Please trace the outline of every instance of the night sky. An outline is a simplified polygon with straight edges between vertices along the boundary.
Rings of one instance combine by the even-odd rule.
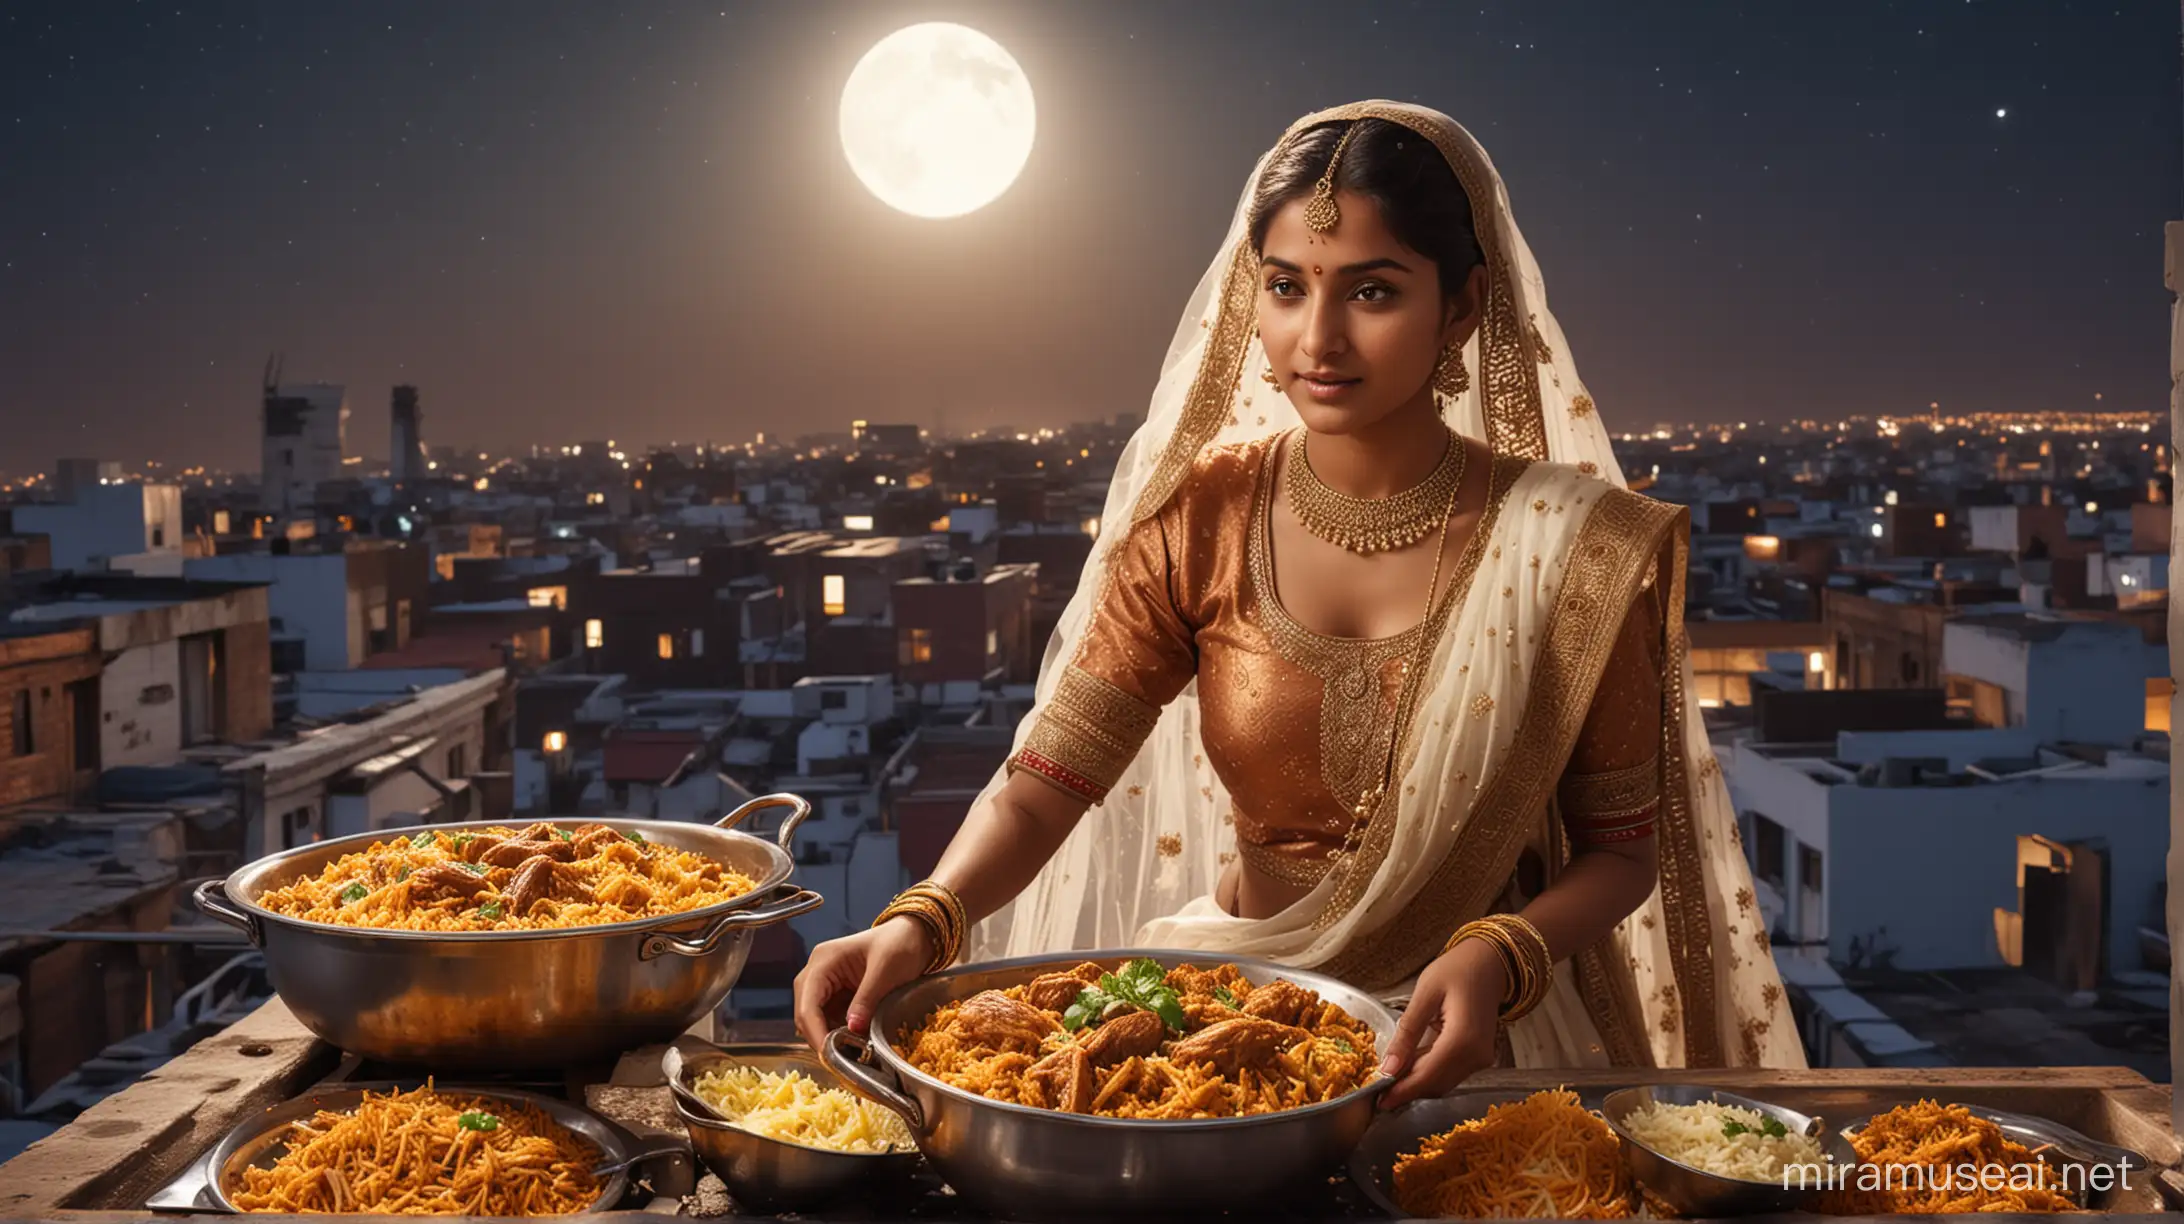
[[[1917,410],[2165,407],[2169,294],[2162,287],[2162,222],[2184,215],[2178,7],[2166,0],[1847,3],[1390,3],[1131,0],[896,3],[254,2],[9,1],[0,34],[0,470],[37,470],[63,454],[256,468],[257,384],[269,350],[286,351],[288,379],[347,383],[353,452],[384,456],[389,386],[420,385],[429,441],[498,447],[612,437],[626,444],[843,428],[852,417],[969,427],[1053,424],[1142,409],[1188,290],[1206,267],[1253,161],[1299,113],[1364,96],[1418,100],[1471,126],[1502,169],[1580,367],[1612,427]],[[926,19],[964,22],[1009,48],[1035,89],[1040,130],[1024,177],[988,209],[946,222],[894,214],[856,183],[835,135],[840,87],[862,52],[891,30]]]

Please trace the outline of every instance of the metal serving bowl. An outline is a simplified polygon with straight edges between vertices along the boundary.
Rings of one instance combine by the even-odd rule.
[[[1372,996],[1332,978],[1259,960],[1182,950],[1103,950],[1012,959],[959,968],[900,986],[877,1005],[868,1040],[841,1028],[829,1034],[822,1053],[850,1088],[902,1115],[934,1169],[973,1207],[1001,1217],[1174,1215],[1277,1206],[1284,1193],[1337,1170],[1372,1122],[1376,1100],[1391,1082],[1379,1077],[1335,1100],[1300,1109],[1230,1119],[1151,1121],[1077,1115],[990,1100],[944,1083],[912,1068],[893,1042],[943,1005],[1092,960],[1110,966],[1141,956],[1168,966],[1234,963],[1255,986],[1282,978],[1314,991],[1369,1026],[1383,1051],[1395,1032],[1396,1018]]]
[[[664,1054],[662,1069],[692,1146],[704,1164],[722,1180],[740,1208],[767,1213],[809,1212],[851,1199],[878,1199],[910,1189],[921,1159],[915,1147],[891,1153],[841,1152],[786,1142],[733,1126],[695,1094],[692,1084],[708,1072],[731,1066],[748,1066],[762,1073],[801,1072],[824,1087],[848,1088],[807,1045],[797,1044],[753,1043],[718,1046],[685,1036]]]
[[[206,1161],[209,1195],[220,1210],[241,1213],[228,1194],[246,1167],[271,1167],[286,1150],[291,1123],[308,1119],[320,1111],[348,1112],[361,1104],[367,1092],[382,1094],[417,1087],[413,1084],[357,1084],[312,1093],[269,1109],[236,1125],[215,1145]],[[630,1189],[632,1170],[651,1161],[688,1161],[688,1153],[681,1140],[667,1138],[630,1144],[596,1115],[567,1102],[527,1092],[506,1089],[437,1086],[441,1094],[535,1107],[557,1124],[588,1142],[599,1155],[594,1167],[600,1183],[598,1195],[580,1211],[608,1210],[620,1204]]]
[[[204,912],[241,929],[264,954],[272,985],[294,1016],[313,1033],[349,1052],[400,1065],[487,1070],[557,1069],[606,1061],[633,1047],[672,1039],[710,1012],[732,988],[747,962],[756,930],[818,907],[820,895],[786,884],[795,864],[789,848],[794,831],[811,810],[802,798],[784,794],[754,798],[711,826],[661,821],[591,821],[713,859],[756,880],[758,887],[730,901],[684,913],[613,924],[554,929],[450,933],[342,927],[275,914],[256,903],[263,893],[319,871],[340,857],[419,830],[381,830],[272,855],[196,890],[195,901]],[[732,829],[753,812],[772,807],[790,808],[772,843]],[[434,832],[478,831],[506,821],[428,826]]]
[[[1376,1118],[1349,1158],[1350,1178],[1373,1204],[1395,1219],[1415,1218],[1401,1208],[1396,1199],[1393,1168],[1398,1159],[1417,1150],[1424,1139],[1445,1132],[1462,1123],[1482,1118],[1496,1105],[1520,1101],[1533,1094],[1530,1090],[1478,1090],[1445,1097],[1415,1100]],[[1600,1103],[1597,1090],[1579,1090],[1580,1102],[1584,1108],[1597,1109]]]
[[[2048,1184],[2077,1201],[2082,1210],[2107,1214],[2152,1214],[2168,1209],[2154,1183],[2155,1163],[2143,1153],[2099,1141],[2050,1119],[1943,1100],[1941,1104],[1961,1106],[1974,1116],[1992,1122],[2011,1140],[2033,1152],[2054,1179]],[[1879,1113],[1870,1113],[1846,1124],[1838,1131],[1847,1155],[1838,1158],[1854,1163],[1859,1159],[1847,1141],[1861,1132]]]
[[[1600,1111],[1621,1141],[1628,1166],[1639,1183],[1684,1218],[1711,1218],[1807,1209],[1828,1184],[1825,1168],[1818,1165],[1773,1181],[1757,1182],[1710,1173],[1664,1155],[1631,1135],[1624,1124],[1632,1113],[1650,1103],[1684,1107],[1705,1102],[1748,1109],[1779,1121],[1789,1132],[1817,1140],[1825,1161],[1856,1163],[1856,1155],[1839,1137],[1829,1133],[1824,1120],[1720,1089],[1691,1085],[1658,1085],[1627,1088],[1608,1094]]]

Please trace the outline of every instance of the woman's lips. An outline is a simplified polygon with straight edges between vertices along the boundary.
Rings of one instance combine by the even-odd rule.
[[[1337,401],[1345,397],[1361,383],[1361,379],[1325,377],[1307,374],[1298,376],[1298,381],[1315,401],[1326,403]]]

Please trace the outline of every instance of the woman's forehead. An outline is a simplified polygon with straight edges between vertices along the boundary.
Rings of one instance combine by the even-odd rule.
[[[1383,222],[1376,204],[1369,197],[1346,191],[1338,191],[1335,198],[1341,218],[1331,233],[1315,233],[1304,219],[1305,199],[1285,202],[1270,219],[1262,249],[1263,256],[1295,264],[1309,269],[1312,263],[1326,269],[1372,260],[1395,259],[1415,270],[1424,258],[1403,245]]]

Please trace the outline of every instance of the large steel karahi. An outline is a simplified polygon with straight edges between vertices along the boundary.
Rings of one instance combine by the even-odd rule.
[[[1372,996],[1334,979],[1264,961],[1179,950],[1103,950],[1004,960],[950,970],[903,985],[877,1004],[868,1040],[839,1028],[829,1035],[824,1052],[829,1067],[852,1089],[902,1115],[934,1168],[961,1197],[980,1209],[1009,1219],[1026,1216],[1162,1214],[1244,1209],[1276,1205],[1285,1191],[1338,1170],[1373,1120],[1376,1100],[1390,1082],[1379,1078],[1320,1105],[1247,1116],[1189,1121],[1127,1119],[1066,1113],[992,1100],[949,1085],[915,1069],[895,1043],[897,1035],[941,1007],[991,989],[1004,989],[1090,961],[1107,966],[1146,957],[1164,966],[1234,964],[1254,987],[1282,979],[1311,990],[1371,1028],[1382,1050],[1395,1033],[1396,1018]]]
[[[321,870],[342,856],[420,830],[390,829],[312,845],[270,856],[196,890],[196,903],[209,915],[242,929],[264,953],[271,982],[284,1003],[308,1029],[346,1051],[389,1063],[465,1071],[556,1069],[611,1060],[637,1046],[670,1040],[710,1013],[732,989],[748,959],[756,931],[819,906],[819,894],[791,885],[793,833],[811,810],[803,798],[784,794],[756,798],[710,826],[667,821],[606,820],[593,823],[707,856],[756,881],[756,887],[732,900],[687,912],[612,924],[549,929],[446,932],[335,926],[278,914],[256,903],[266,892]],[[768,808],[789,808],[772,842],[735,830],[740,822]],[[491,822],[429,826],[436,833],[483,831]]]

